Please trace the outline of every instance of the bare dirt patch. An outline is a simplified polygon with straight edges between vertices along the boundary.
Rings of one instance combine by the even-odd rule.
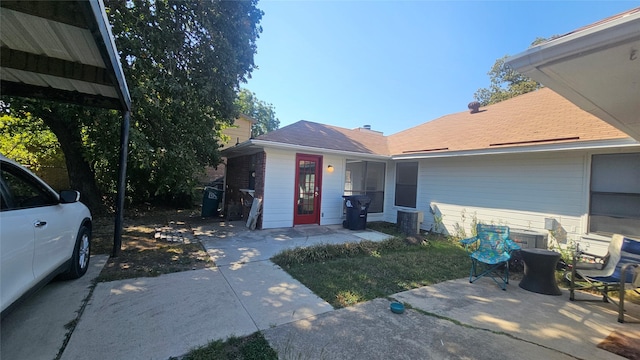
[[[99,276],[97,281],[108,281],[140,277],[151,277],[169,273],[201,269],[214,266],[213,262],[197,239],[192,236],[191,225],[203,221],[198,214],[188,210],[146,209],[142,211],[138,209],[131,212],[124,218],[121,250],[119,256],[110,258]],[[111,254],[113,249],[114,217],[110,216],[94,218],[92,254]]]

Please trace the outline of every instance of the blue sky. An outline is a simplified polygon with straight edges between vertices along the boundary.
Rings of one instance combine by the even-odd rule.
[[[496,60],[506,55],[515,55],[527,49],[537,37],[549,37],[566,33],[618,13],[640,6],[639,1],[370,1],[260,1],[257,6],[265,13],[261,22],[263,31],[257,42],[258,49],[254,59],[258,68],[243,87],[255,92],[258,98],[273,105],[282,127],[301,119],[354,129],[366,124],[389,135],[448,114],[464,111],[478,89],[489,86],[489,71]]]

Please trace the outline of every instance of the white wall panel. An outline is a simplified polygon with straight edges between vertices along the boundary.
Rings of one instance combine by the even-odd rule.
[[[321,225],[342,224],[343,218],[343,200],[345,176],[345,167],[346,161],[343,157],[334,155],[323,155],[322,197],[321,206],[321,216],[320,221]],[[327,170],[328,165],[332,165],[334,170],[331,174]]]
[[[265,149],[266,155],[265,184],[265,191],[263,203],[263,213],[262,228],[293,227],[293,221],[294,192],[295,182],[295,152],[270,149]]]

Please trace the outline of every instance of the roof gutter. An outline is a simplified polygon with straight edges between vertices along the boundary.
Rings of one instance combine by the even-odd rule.
[[[490,149],[439,152],[435,153],[416,153],[392,155],[391,160],[429,159],[438,158],[461,157],[474,156],[509,154],[515,154],[536,153],[562,151],[591,150],[613,149],[629,147],[638,147],[640,150],[640,142],[636,141],[631,138],[624,139],[593,141],[577,142],[569,144],[556,144],[528,146],[505,147]]]

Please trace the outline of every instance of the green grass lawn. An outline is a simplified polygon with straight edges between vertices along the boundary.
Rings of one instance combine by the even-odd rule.
[[[353,304],[391,295],[395,293],[456,278],[467,277],[470,266],[468,254],[454,241],[439,237],[427,237],[423,236],[405,237],[395,233],[395,224],[374,223],[367,226],[394,235],[392,239],[381,242],[364,241],[357,244],[325,245],[289,250],[275,256],[272,260],[319,296],[337,308],[345,307]],[[216,341],[192,351],[179,359],[183,360],[214,359],[277,359],[277,354],[270,347],[260,332],[243,338],[232,338],[225,341]]]
[[[272,260],[295,278],[333,306],[339,308],[374,299],[391,295],[395,293],[444,281],[468,276],[470,261],[468,255],[456,242],[441,238],[426,238],[422,244],[411,244],[402,237],[397,237],[383,242],[365,241],[357,244],[325,245],[286,251],[275,256]]]
[[[271,348],[261,332],[257,332],[253,334],[245,337],[232,337],[224,341],[213,341],[206,345],[195,349],[191,351],[186,355],[179,358],[170,358],[170,360],[208,360],[212,359],[225,360],[278,360],[277,353]]]

